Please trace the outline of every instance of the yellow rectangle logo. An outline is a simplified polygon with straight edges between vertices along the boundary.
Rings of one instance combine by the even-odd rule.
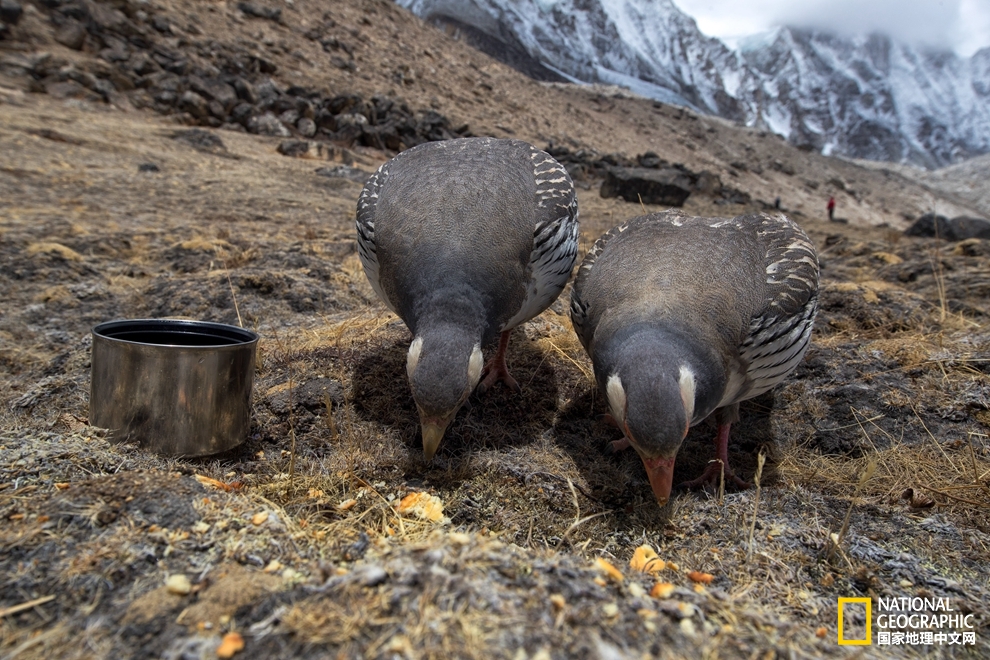
[[[865,598],[838,598],[838,645],[872,645],[872,599],[867,597]],[[845,639],[844,634],[844,606],[847,604],[863,604],[865,607],[865,639]]]

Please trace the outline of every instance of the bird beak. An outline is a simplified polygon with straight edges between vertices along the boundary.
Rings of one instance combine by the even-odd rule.
[[[452,420],[453,416],[446,418],[427,418],[421,414],[421,430],[423,442],[424,453],[427,461],[432,460],[444,435],[446,429]]]
[[[647,473],[648,478],[659,505],[663,506],[668,502],[672,488],[673,470],[676,457],[666,458],[662,456],[651,458],[641,457]]]

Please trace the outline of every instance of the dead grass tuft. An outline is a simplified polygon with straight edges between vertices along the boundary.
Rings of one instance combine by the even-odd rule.
[[[28,245],[26,251],[29,256],[34,256],[40,254],[45,254],[57,256],[67,261],[77,262],[81,262],[83,258],[78,252],[62,244],[55,242],[37,242]]]

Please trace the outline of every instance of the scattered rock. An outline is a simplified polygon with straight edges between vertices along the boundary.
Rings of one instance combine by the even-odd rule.
[[[173,139],[188,145],[200,151],[217,154],[226,154],[227,150],[225,145],[220,137],[210,131],[194,128],[193,129],[183,130],[172,135]]]
[[[296,122],[296,127],[300,134],[307,138],[312,137],[317,133],[317,127],[315,123],[311,118],[303,117]]]
[[[160,170],[159,166],[154,163],[143,163],[138,166],[138,172],[159,172]]]
[[[78,51],[82,50],[85,43],[87,32],[84,26],[79,23],[74,21],[70,21],[61,26],[55,33],[54,37],[55,41],[70,49]]]
[[[219,80],[213,79],[204,80],[196,76],[189,76],[189,83],[192,90],[206,99],[219,102],[226,109],[232,108],[238,102],[238,97],[237,93],[233,87]]]
[[[681,207],[691,194],[691,179],[681,171],[676,169],[655,170],[648,168],[627,168],[615,167],[608,169],[600,190],[600,194],[602,198],[620,197],[628,202],[663,205]]]
[[[247,16],[275,21],[281,20],[281,8],[271,8],[258,5],[252,2],[240,2],[236,7]]]
[[[659,157],[659,155],[651,151],[649,151],[637,156],[636,160],[640,167],[657,169],[663,166],[669,165],[669,163]]]
[[[18,53],[5,53],[0,58],[0,73],[13,76],[25,76],[33,71],[35,64],[27,57]]]
[[[183,93],[179,98],[177,106],[181,111],[187,112],[194,117],[198,119],[202,119],[210,115],[209,102],[196,92],[190,90]]]
[[[926,213],[905,230],[905,235],[923,237],[937,237],[949,241],[959,241],[973,238],[990,239],[990,221],[978,218],[960,216],[950,220],[944,216],[931,213]]]
[[[248,130],[252,133],[263,135],[282,137],[288,137],[292,134],[279,119],[269,112],[263,114],[251,117],[247,125]]]
[[[979,218],[963,216],[958,216],[949,221],[954,233],[955,240],[980,239],[990,239],[990,221]]]

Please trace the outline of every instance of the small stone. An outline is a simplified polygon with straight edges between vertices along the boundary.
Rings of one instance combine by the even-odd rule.
[[[281,8],[272,8],[261,6],[251,2],[238,2],[237,8],[247,16],[251,17],[271,20],[276,22],[280,20],[281,16]]]
[[[189,578],[182,574],[172,574],[166,581],[166,588],[169,593],[180,595],[187,595],[192,591],[192,586]]]
[[[179,109],[192,115],[197,118],[204,118],[209,115],[209,105],[206,99],[194,91],[189,90],[183,93],[179,98],[178,105]]]
[[[226,149],[225,145],[220,137],[210,131],[196,128],[176,132],[172,137],[176,140],[186,144],[198,150],[213,153],[225,153]]]
[[[652,151],[648,151],[643,154],[637,156],[637,161],[640,167],[649,168],[659,168],[663,162],[659,155]]]
[[[210,114],[214,117],[222,120],[226,118],[227,114],[225,107],[219,101],[214,100],[209,102],[208,107]]]
[[[311,137],[315,135],[317,128],[315,122],[311,119],[303,117],[297,121],[296,126],[299,133],[305,137]]]
[[[693,637],[696,635],[696,629],[694,624],[692,620],[688,618],[683,618],[680,622],[679,626],[681,630],[686,636]]]
[[[308,155],[311,148],[311,143],[305,140],[286,140],[279,144],[277,151],[284,156],[295,157],[304,157]]]
[[[610,619],[618,616],[619,612],[619,608],[617,604],[613,602],[609,602],[602,606],[602,611],[605,617]]]
[[[250,104],[258,103],[258,96],[253,86],[246,79],[239,78],[234,81],[233,86],[238,98]]]
[[[354,125],[359,126],[368,124],[368,120],[363,114],[353,113],[345,113],[336,116],[336,121],[339,127]]]
[[[232,120],[242,125],[248,123],[255,108],[249,103],[243,102],[236,105],[232,111],[230,117]]]
[[[282,122],[270,112],[252,117],[248,122],[248,130],[254,134],[282,137],[289,137],[291,134]]]
[[[139,172],[159,172],[160,170],[159,166],[154,163],[141,163],[138,167]]]
[[[646,594],[646,590],[639,583],[635,582],[630,582],[628,586],[628,590],[630,595],[634,597],[641,597]]]
[[[70,21],[57,30],[54,36],[56,41],[66,47],[77,51],[82,50],[87,34],[86,28],[79,23],[74,21]]]

